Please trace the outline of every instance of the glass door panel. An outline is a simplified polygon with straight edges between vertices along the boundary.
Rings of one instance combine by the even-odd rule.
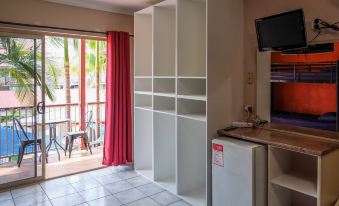
[[[44,124],[43,105],[39,103],[40,109],[37,109],[38,103],[44,101],[44,78],[43,47],[43,38],[37,37],[29,37],[22,35],[8,34],[0,33],[0,187],[8,185],[12,186],[23,181],[29,181],[41,178],[44,164],[42,152],[44,148]]]

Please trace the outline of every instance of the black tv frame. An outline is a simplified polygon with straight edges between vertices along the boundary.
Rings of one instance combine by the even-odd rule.
[[[298,10],[294,10],[265,17],[261,18],[255,20],[256,33],[258,42],[259,51],[285,51],[293,49],[303,48],[307,48],[308,44],[307,43],[307,36],[305,23],[305,19],[303,9],[296,9]],[[280,47],[267,48],[263,48],[261,44],[261,41],[258,29],[258,26],[259,22],[278,17],[288,15],[292,14],[290,13],[301,13],[302,15],[304,25],[302,29],[303,34],[303,42],[305,43],[294,45],[288,45]]]

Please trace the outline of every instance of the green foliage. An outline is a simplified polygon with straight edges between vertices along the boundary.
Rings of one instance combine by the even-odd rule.
[[[86,40],[86,73],[91,76],[93,76],[98,72],[102,73],[101,72],[105,71],[106,65],[106,42],[102,41],[94,40]],[[95,78],[89,78],[91,79],[87,79],[87,84],[92,86],[95,82]]]
[[[8,116],[1,116],[0,118],[0,122],[2,123],[6,122],[10,122],[14,119],[13,118],[19,119],[21,118],[20,111],[18,110],[14,110],[12,111],[8,111],[10,112],[6,115]]]
[[[35,62],[34,55],[35,51],[34,45],[29,44],[33,40],[28,40],[16,38],[6,37],[0,37],[0,49],[4,51],[0,53],[0,61],[2,65],[5,65],[5,67],[1,68],[2,71],[0,75],[8,75],[16,80],[17,87],[15,91],[21,101],[26,101],[31,102],[34,96],[34,79],[36,79],[36,83],[38,87],[41,87],[42,83],[41,65],[37,64],[37,71],[38,72],[34,73],[34,68]],[[56,74],[55,69],[52,64],[47,59],[46,63],[50,76],[52,76],[54,80],[52,83],[56,82]],[[41,43],[37,40],[36,53],[36,58],[37,62],[41,62],[42,57],[41,56]],[[54,99],[53,91],[53,87],[46,85],[46,93],[48,97],[52,100]]]

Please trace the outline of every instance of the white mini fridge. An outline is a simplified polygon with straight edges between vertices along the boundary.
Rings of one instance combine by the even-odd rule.
[[[267,151],[266,146],[246,141],[230,138],[217,138],[212,141],[212,206],[267,206]]]

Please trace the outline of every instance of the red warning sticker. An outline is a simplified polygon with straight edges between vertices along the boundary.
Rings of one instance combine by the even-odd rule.
[[[214,143],[212,145],[212,161],[214,165],[218,165],[219,166],[224,167],[224,149],[223,145],[218,144]]]

